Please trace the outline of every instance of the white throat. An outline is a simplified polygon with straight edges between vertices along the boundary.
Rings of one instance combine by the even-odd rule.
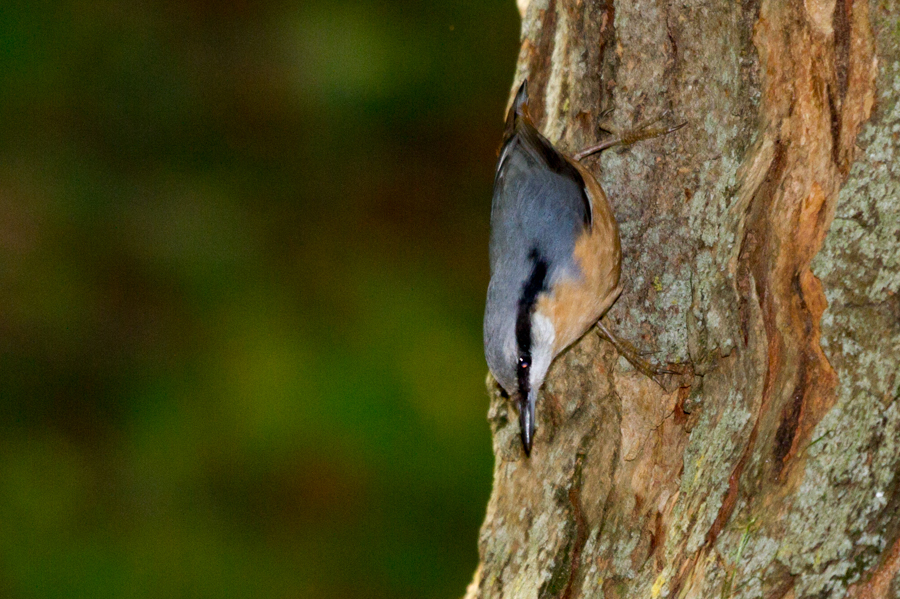
[[[545,377],[554,357],[553,350],[555,339],[555,329],[550,319],[535,311],[532,317],[531,367],[529,377],[530,386],[536,393],[542,385]]]

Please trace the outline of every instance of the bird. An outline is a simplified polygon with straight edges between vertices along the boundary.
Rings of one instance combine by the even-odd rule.
[[[621,352],[625,349],[599,321],[623,291],[620,281],[622,252],[618,225],[604,191],[591,172],[578,161],[582,158],[617,144],[628,143],[674,130],[680,127],[640,133],[601,143],[571,157],[560,151],[538,131],[530,115],[527,82],[523,80],[508,112],[494,180],[489,247],[490,275],[484,317],[484,349],[490,372],[509,397],[517,396],[521,439],[525,454],[530,458],[536,430],[535,405],[550,365],[559,354],[586,333],[596,323]]]

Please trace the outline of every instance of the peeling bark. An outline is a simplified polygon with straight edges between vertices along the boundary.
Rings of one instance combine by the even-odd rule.
[[[600,126],[625,129],[667,113],[690,124],[684,130],[586,160],[606,191],[622,230],[624,294],[607,316],[620,336],[687,373],[669,378],[665,390],[631,368],[593,331],[554,362],[538,405],[538,431],[531,459],[522,455],[514,406],[491,388],[490,418],[496,459],[493,490],[479,542],[481,562],[465,597],[900,598],[900,377],[900,7],[892,0],[747,0],[733,3],[588,0],[533,0],[523,3],[522,43],[515,81],[528,77],[534,119],[551,141],[570,151],[596,142]]]

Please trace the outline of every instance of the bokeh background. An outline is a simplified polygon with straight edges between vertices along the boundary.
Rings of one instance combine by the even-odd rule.
[[[309,597],[313,598],[450,597],[462,595],[477,563],[477,536],[490,490],[491,458],[481,338],[491,182],[518,45],[518,17],[513,0],[274,1],[217,3],[209,0],[13,0],[0,4],[0,597]]]

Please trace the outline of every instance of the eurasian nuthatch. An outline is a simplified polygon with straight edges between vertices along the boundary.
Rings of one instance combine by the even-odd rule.
[[[620,284],[621,252],[618,226],[602,188],[590,172],[576,160],[558,151],[536,128],[528,113],[527,81],[521,84],[508,115],[494,182],[491,216],[490,275],[484,322],[485,353],[491,373],[508,394],[518,393],[521,436],[526,455],[530,455],[535,432],[535,402],[552,360],[593,326],[615,301],[623,289]],[[578,153],[579,158],[623,141],[619,140]],[[651,135],[639,135],[626,143]]]

